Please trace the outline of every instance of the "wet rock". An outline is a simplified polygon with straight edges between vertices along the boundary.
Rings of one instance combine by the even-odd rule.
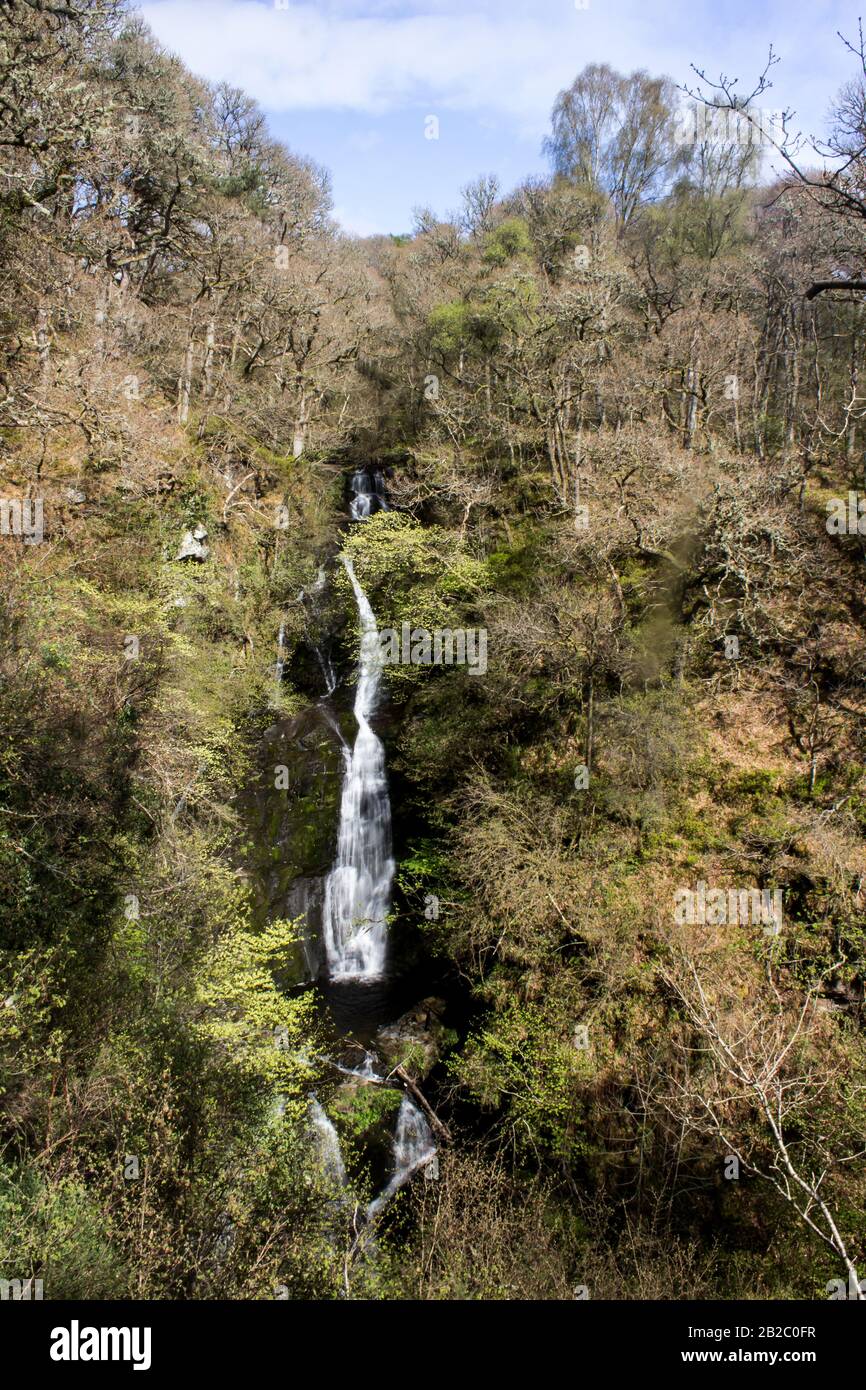
[[[301,944],[308,982],[315,981],[322,963],[321,922],[324,889],[324,876],[302,876],[294,880],[285,893],[281,915],[286,919],[298,922],[303,932]],[[280,874],[272,872],[268,887],[272,900],[277,900],[281,890]]]
[[[374,1186],[379,1187],[386,1181],[391,1161],[394,1129],[404,1093],[396,1087],[357,1080],[344,1079],[331,1095],[329,1109],[340,1137],[347,1151],[351,1152],[360,1146],[374,1179]]]
[[[379,1029],[375,1036],[375,1045],[388,1070],[399,1064],[416,1080],[422,1080],[428,1075],[439,1058],[444,1031],[442,1020],[446,1004],[443,1000],[431,997],[421,1001],[394,1022]]]
[[[247,866],[251,874],[255,920],[262,923],[276,918],[306,921],[306,929],[296,951],[294,984],[308,982],[317,974],[321,963],[320,935],[323,880],[332,863],[344,764],[340,736],[316,708],[310,708],[295,716],[283,718],[268,728],[261,741],[258,770],[243,793],[244,816],[249,830]]]

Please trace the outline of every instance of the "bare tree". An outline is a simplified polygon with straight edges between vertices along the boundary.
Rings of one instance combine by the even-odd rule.
[[[857,1299],[863,1299],[851,1250],[829,1191],[842,1168],[863,1157],[865,1151],[838,1153],[845,1136],[817,1133],[820,1106],[833,1080],[832,1068],[828,1067],[815,991],[810,990],[795,1003],[785,997],[768,965],[766,990],[757,993],[752,986],[700,967],[693,956],[682,951],[662,974],[690,1026],[692,1037],[680,1041],[682,1068],[670,1076],[673,1114],[692,1132],[716,1138],[743,1169],[770,1185],[804,1224],[843,1262]],[[749,1111],[761,1121],[755,1129],[749,1122]]]
[[[621,227],[629,222],[642,200],[653,197],[664,184],[665,177],[677,167],[678,155],[675,138],[673,105],[674,85],[668,78],[653,78],[641,70],[624,77],[605,64],[590,64],[558,97],[552,111],[552,132],[544,144],[557,173],[577,179],[591,188],[603,190],[609,196]]]

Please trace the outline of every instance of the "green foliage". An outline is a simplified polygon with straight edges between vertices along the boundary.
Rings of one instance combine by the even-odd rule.
[[[450,534],[435,527],[423,527],[407,517],[393,512],[380,512],[346,538],[345,553],[351,558],[376,614],[379,629],[391,628],[401,633],[403,623],[430,631],[470,626],[476,604],[491,584],[486,563],[469,554]],[[424,666],[392,665],[387,668],[387,678],[396,685],[416,682],[429,673]],[[337,576],[342,592],[348,593],[348,579],[344,576]]]
[[[486,238],[483,259],[490,264],[499,267],[518,257],[530,255],[532,248],[532,244],[527,225],[523,219],[518,217],[505,218]]]
[[[50,1176],[40,1172],[34,1163],[16,1166],[0,1159],[0,1279],[42,1279],[45,1300],[98,1300],[128,1296],[131,1289],[130,1273],[121,1254],[106,1237],[104,1211],[96,1194],[77,1175]]]
[[[456,301],[435,307],[429,315],[428,322],[433,350],[449,357],[463,350],[473,350],[489,353],[495,350],[502,330],[502,322],[496,311],[495,303],[483,301],[473,305],[464,301]]]
[[[722,1153],[735,1143],[778,1172],[778,1152],[755,1088],[713,1065],[713,1045],[726,1031],[785,1087],[787,1152],[820,1181],[855,1263],[864,1257],[863,917],[862,538],[826,536],[825,503],[860,483],[851,372],[863,342],[858,303],[803,299],[802,267],[831,272],[852,208],[829,180],[819,208],[796,185],[754,190],[755,150],[676,144],[669,81],[592,64],[556,99],[549,149],[555,172],[500,197],[493,177],[467,188],[460,218],[419,217],[417,234],[354,240],[334,230],[325,174],[277,146],[244,95],[200,83],[112,4],[0,6],[0,132],[9,168],[0,198],[4,491],[46,497],[47,545],[3,541],[0,629],[0,1278],[43,1277],[48,1298],[567,1298],[585,1281],[595,1297],[814,1297],[838,1270],[780,1190],[719,1178]],[[333,646],[342,677],[333,710],[348,741],[358,613],[338,547],[352,560],[382,629],[490,629],[489,672],[389,666],[390,709],[377,712],[388,750],[397,873],[391,925],[395,960],[431,991],[419,1016],[430,1043],[379,1040],[380,1060],[403,1062],[453,1130],[438,1183],[407,1183],[364,1244],[359,1203],[391,1161],[399,1089],[323,1079],[328,1009],[309,981],[299,924],[285,918],[296,879],[318,880],[331,864],[344,756],[310,673],[316,644]],[[697,881],[783,888],[785,930],[772,942],[741,923],[684,932],[671,918],[676,888]],[[324,1084],[353,1181],[344,1191],[322,1170],[309,1120],[310,1089]],[[359,464],[386,470],[393,509],[346,528],[344,473]],[[175,561],[182,531],[198,522],[209,530],[205,564]],[[856,176],[865,142],[859,105],[842,110]],[[277,628],[283,628],[283,680],[273,679]],[[320,562],[332,571],[326,590],[309,595]],[[141,123],[134,141],[117,124],[127,110]],[[127,373],[142,384],[130,399],[115,388]]]
[[[361,1084],[354,1088],[348,1096],[341,1098],[339,1106],[334,1111],[335,1117],[350,1139],[360,1140],[374,1130],[392,1127],[402,1100],[402,1092],[393,1087]]]
[[[292,964],[292,948],[299,932],[295,923],[274,921],[254,933],[248,929],[242,908],[245,904],[239,888],[236,897],[238,919],[223,929],[212,951],[207,955],[198,979],[195,1012],[197,1016],[196,1031],[239,1067],[266,1081],[299,1104],[305,1082],[309,1079],[313,1063],[308,1054],[301,1056],[302,1049],[309,1048],[312,1031],[313,998],[289,999],[276,984],[277,974]]]
[[[570,1035],[561,1036],[561,1022],[544,1009],[511,1001],[469,1040],[461,1056],[451,1062],[451,1070],[483,1108],[504,1111],[503,1121],[517,1150],[527,1159],[540,1150],[572,1163],[586,1148],[586,1138],[581,1129],[577,1104],[577,1079],[582,1075],[588,1078],[593,1070],[588,1054],[575,1050]]]

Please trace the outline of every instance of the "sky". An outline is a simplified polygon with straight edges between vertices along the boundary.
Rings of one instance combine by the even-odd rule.
[[[310,157],[330,171],[335,215],[347,231],[362,235],[410,231],[414,207],[430,206],[441,216],[459,205],[461,187],[480,174],[496,173],[505,192],[528,175],[548,171],[541,147],[556,94],[589,62],[605,62],[625,73],[640,67],[684,84],[694,79],[692,63],[714,79],[722,72],[740,79],[741,90],[751,90],[772,45],[779,57],[763,107],[794,109],[797,128],[815,136],[825,133],[832,98],[858,67],[836,33],[857,39],[858,6],[839,0],[513,0],[237,0],[141,0],[140,9],[158,40],[199,76],[244,87],[266,111],[272,133],[297,153]]]

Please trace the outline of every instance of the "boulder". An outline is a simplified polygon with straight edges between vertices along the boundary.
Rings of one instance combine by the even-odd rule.
[[[175,559],[179,561],[184,560],[193,560],[200,562],[207,560],[210,554],[210,548],[204,543],[208,534],[205,528],[197,524],[193,529],[185,532]]]
[[[380,1028],[375,1035],[375,1047],[384,1061],[386,1071],[400,1064],[413,1079],[422,1080],[429,1074],[439,1058],[443,1032],[442,1015],[445,1009],[445,1001],[431,997],[421,1001],[394,1022]]]

